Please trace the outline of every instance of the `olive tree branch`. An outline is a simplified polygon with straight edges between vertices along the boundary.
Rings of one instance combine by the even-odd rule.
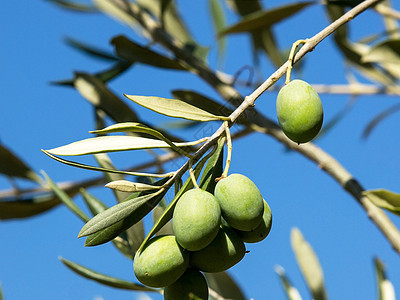
[[[280,67],[251,94],[243,99],[239,92],[231,86],[225,83],[222,79],[188,51],[181,42],[177,40],[167,33],[158,22],[132,2],[129,8],[129,12],[140,24],[149,36],[156,42],[160,44],[170,51],[187,66],[190,71],[196,74],[211,85],[224,99],[238,106],[236,110],[230,115],[232,125],[242,114],[247,118],[251,113],[251,119],[255,125],[252,128],[270,135],[280,142],[307,157],[316,163],[331,176],[348,192],[357,200],[375,225],[379,228],[396,252],[400,253],[400,233],[387,216],[384,211],[370,203],[368,199],[360,194],[364,189],[343,166],[331,156],[318,147],[311,143],[299,146],[292,142],[285,136],[276,123],[258,113],[253,107],[257,98],[274,84],[286,73],[289,63],[287,62]],[[301,59],[309,52],[313,51],[316,46],[338,28],[369,8],[380,2],[380,0],[365,0],[350,10],[338,19],[312,37],[308,39],[295,56],[292,63],[295,63]],[[224,132],[223,124],[193,156],[195,160],[202,156],[217,140]],[[177,177],[187,171],[188,167],[188,161],[177,172]],[[119,0],[109,0],[118,5],[122,4]]]

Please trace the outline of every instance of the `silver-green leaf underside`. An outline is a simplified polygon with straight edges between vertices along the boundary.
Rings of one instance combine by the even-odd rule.
[[[126,180],[117,180],[108,183],[104,186],[106,187],[120,191],[125,192],[137,192],[151,190],[157,189],[161,189],[161,187],[159,186],[154,186],[146,184],[128,181]]]
[[[228,117],[214,115],[204,110],[177,99],[172,99],[150,96],[145,96],[125,95],[127,98],[140,105],[156,112],[171,117],[180,118],[197,121],[202,121],[229,120]]]
[[[321,267],[317,256],[311,246],[304,238],[302,234],[298,228],[293,228],[291,232],[291,240],[292,248],[295,254],[297,262],[299,266],[305,280],[312,294],[314,299],[318,299],[323,300],[327,299],[324,284],[323,272]]]
[[[157,148],[168,148],[172,147],[163,141],[147,138],[131,136],[99,136],[101,137],[90,138],[75,142],[59,147],[48,150],[45,151],[53,155],[68,156],[74,156],[91,154],[112,152],[133,150]],[[186,142],[184,143],[176,143],[176,147],[181,147],[192,146],[196,144],[195,142]]]

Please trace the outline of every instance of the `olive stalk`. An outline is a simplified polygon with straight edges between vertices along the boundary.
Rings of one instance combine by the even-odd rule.
[[[221,178],[224,178],[228,176],[229,169],[231,161],[232,149],[232,140],[229,127],[229,123],[226,121],[225,120],[224,125],[225,131],[227,139],[227,153],[226,164],[222,175]]]
[[[301,44],[304,44],[308,41],[305,39],[300,39],[302,40],[298,40],[294,43],[293,44],[291,50],[289,54],[288,61],[288,65],[286,73],[286,79],[285,84],[288,84],[290,81],[291,77],[291,73],[293,65],[293,60],[295,53],[296,48]]]

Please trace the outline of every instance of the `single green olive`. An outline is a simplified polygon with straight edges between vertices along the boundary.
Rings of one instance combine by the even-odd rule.
[[[215,188],[215,196],[221,208],[222,215],[226,222],[233,228],[245,231],[251,230],[257,227],[261,222],[264,209],[263,199],[261,194],[256,185],[246,176],[239,174],[232,174],[227,177],[219,180]]]
[[[271,210],[267,202],[264,199],[264,211],[262,220],[258,226],[254,229],[250,231],[244,231],[236,230],[236,232],[241,238],[245,243],[255,243],[260,242],[265,239],[268,235],[271,229],[272,225],[272,215]]]
[[[280,89],[278,94],[276,103],[277,115],[280,126],[287,137],[298,144],[311,141],[319,132],[322,126],[323,120],[323,109],[321,101],[317,93],[307,82],[300,80],[293,80]]]
[[[164,300],[208,300],[209,295],[207,282],[204,276],[201,272],[197,270],[192,268],[188,268],[182,276],[176,281],[164,289]]]
[[[177,203],[174,210],[172,223],[174,233],[179,244],[184,248],[191,251],[197,251],[207,246],[214,239],[218,232],[221,218],[221,210],[217,201],[213,195],[207,191],[196,188],[188,191],[184,193]]]
[[[244,243],[232,228],[226,226],[222,226],[214,240],[206,247],[198,251],[190,252],[190,265],[202,271],[211,273],[224,271],[230,268],[239,262],[244,256],[246,251]]]
[[[137,252],[134,258],[133,266],[135,275],[139,281],[145,285],[152,287],[164,287],[169,285],[176,281],[185,271],[188,266],[189,260],[189,253],[179,246],[176,240],[175,236],[167,236],[158,236],[149,240],[146,244],[141,252]]]

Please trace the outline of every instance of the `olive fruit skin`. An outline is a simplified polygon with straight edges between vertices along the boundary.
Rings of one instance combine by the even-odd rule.
[[[236,230],[236,232],[242,240],[246,243],[256,243],[260,242],[265,239],[268,235],[271,229],[272,225],[272,215],[271,210],[267,202],[264,199],[264,211],[262,220],[258,226],[254,229],[250,231],[244,231]]]
[[[176,240],[175,236],[166,236],[158,236],[149,240],[141,252],[137,252],[134,258],[133,266],[135,275],[142,284],[152,287],[164,287],[170,285],[180,277],[185,271],[188,266],[189,260],[189,253],[179,246]]]
[[[184,248],[190,251],[197,251],[207,246],[214,239],[218,232],[221,218],[221,210],[217,201],[213,195],[207,191],[197,188],[188,191],[184,193],[177,203],[173,215],[173,220],[172,224],[174,233],[179,244]]]
[[[208,300],[209,295],[207,282],[204,276],[201,272],[197,270],[192,268],[188,268],[182,276],[176,281],[164,289],[164,300]]]
[[[246,176],[239,174],[232,174],[227,177],[222,179],[216,184],[215,191],[215,196],[221,208],[222,215],[226,222],[232,227],[239,230],[249,231],[257,227],[261,222],[264,209],[263,199],[261,194],[256,185]]]
[[[317,93],[307,82],[300,80],[293,80],[280,89],[278,94],[276,104],[277,114],[279,123],[283,131],[287,137],[298,144],[308,142],[314,138],[319,132],[322,126],[323,120],[323,109],[321,101]]]
[[[244,243],[232,228],[225,226],[221,226],[216,238],[206,247],[201,250],[193,252],[190,252],[190,265],[202,271],[211,273],[224,271],[230,268],[242,260],[246,251]]]

